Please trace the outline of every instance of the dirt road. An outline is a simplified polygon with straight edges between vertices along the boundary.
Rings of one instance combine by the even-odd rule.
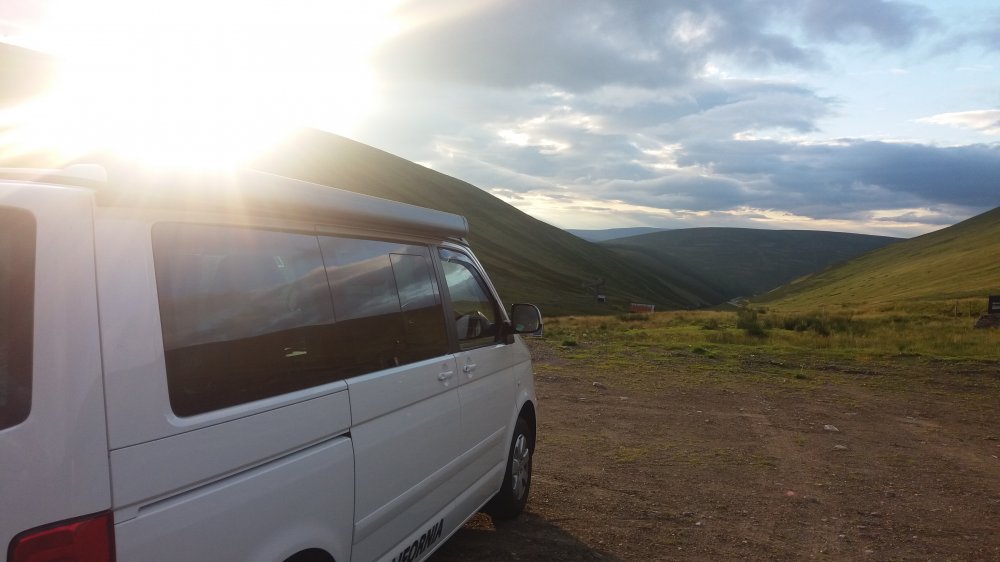
[[[619,358],[536,340],[533,344],[540,401],[539,439],[528,514],[513,522],[494,526],[486,515],[477,516],[433,557],[436,562],[479,560],[559,561],[602,560],[1000,560],[1000,362],[940,361],[909,357],[873,362],[763,356],[745,349],[715,355],[672,351]]]

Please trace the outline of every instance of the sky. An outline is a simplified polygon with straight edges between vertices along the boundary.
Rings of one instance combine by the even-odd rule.
[[[230,131],[229,140],[254,138],[277,130],[262,124],[292,120],[336,132],[476,185],[533,216],[560,227],[593,229],[644,226],[675,228],[710,226],[828,230],[910,237],[941,228],[1000,205],[1000,5],[993,0],[434,0],[238,2],[232,4],[178,0],[165,4],[125,2],[94,3],[9,0],[0,9],[0,40],[89,61],[109,61],[84,75],[117,81],[116,111],[132,99],[155,96],[167,82],[159,69],[181,69],[180,89],[143,110],[188,100],[180,109]],[[135,67],[153,68],[139,77],[157,89],[135,90]],[[213,88],[223,92],[205,100],[190,97]],[[176,126],[177,118],[164,119],[145,128]]]

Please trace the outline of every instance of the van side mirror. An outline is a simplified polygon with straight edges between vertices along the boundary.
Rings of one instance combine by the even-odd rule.
[[[538,336],[543,336],[543,324],[540,310],[535,305],[523,303],[512,304],[511,311],[511,316],[512,332],[516,334],[528,334]]]

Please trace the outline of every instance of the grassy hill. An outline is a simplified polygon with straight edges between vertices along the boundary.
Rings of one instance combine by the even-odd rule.
[[[879,303],[952,302],[963,299],[982,300],[981,310],[985,310],[986,295],[1000,293],[1000,207],[952,226],[881,249],[834,268],[802,278],[759,300],[790,309],[804,309],[835,305],[855,307]]]
[[[714,303],[714,295],[698,285],[631,262],[625,256],[587,241],[533,218],[470,184],[360,143],[321,131],[305,130],[255,163],[255,167],[271,172],[394,200],[461,214],[469,219],[471,245],[490,274],[505,302],[532,302],[540,306],[545,314],[610,313],[624,309],[631,302],[652,303],[663,309],[682,309],[703,307]],[[584,286],[603,279],[608,304],[597,303],[592,290]]]
[[[768,291],[805,275],[898,241],[894,238],[856,234],[818,231],[766,230],[739,228],[692,228],[658,232],[608,241],[600,244],[667,277],[685,280],[685,286],[700,286],[699,293],[720,302],[739,296],[750,296]]]

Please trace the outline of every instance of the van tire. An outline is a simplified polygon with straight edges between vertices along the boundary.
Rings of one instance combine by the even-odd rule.
[[[534,433],[528,422],[523,418],[518,418],[514,428],[508,455],[504,477],[500,490],[487,504],[483,510],[494,519],[511,519],[521,514],[526,505],[530,489],[532,470],[532,459],[534,452]]]
[[[285,560],[285,562],[335,562],[334,558],[324,551],[319,549],[310,549],[298,553]]]

